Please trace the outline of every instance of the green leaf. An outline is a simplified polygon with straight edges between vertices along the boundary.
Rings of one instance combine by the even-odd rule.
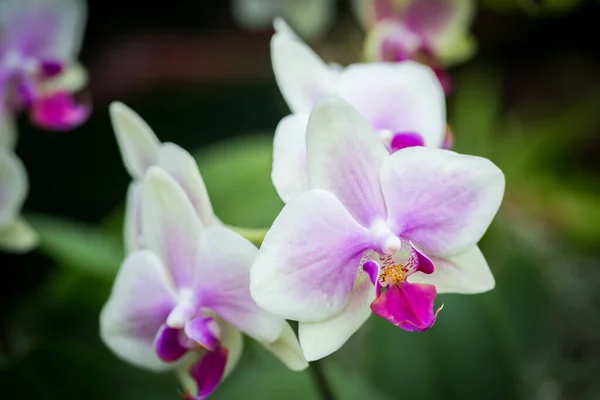
[[[227,224],[244,227],[264,228],[269,226],[282,208],[283,204],[273,187],[270,177],[272,158],[272,136],[255,135],[226,141],[199,151],[194,154],[207,187],[216,214]]]
[[[70,220],[39,214],[27,215],[28,220],[40,236],[40,243],[39,250],[53,258],[58,264],[81,272],[90,275],[109,280],[113,279],[124,257],[122,239],[119,235]]]

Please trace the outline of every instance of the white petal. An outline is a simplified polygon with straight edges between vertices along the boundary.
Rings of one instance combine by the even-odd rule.
[[[495,285],[495,280],[483,255],[477,246],[475,246],[465,252],[445,259],[433,258],[435,269],[433,273],[429,275],[417,272],[409,277],[410,283],[422,283],[435,285],[438,293],[452,293],[469,294],[482,293],[493,289]]]
[[[379,172],[384,161],[389,155],[385,147],[379,140],[366,120],[349,104],[340,98],[331,96],[320,101],[315,107],[309,118],[307,133],[307,156],[311,188],[327,190],[337,197],[357,221],[366,226],[378,219],[385,219],[385,207],[379,182]]]
[[[350,302],[344,310],[338,315],[326,321],[313,323],[299,323],[299,334],[300,344],[307,360],[312,361],[320,359],[329,355],[341,348],[346,341],[361,327],[371,314],[370,304],[375,300],[376,295],[373,285],[365,273],[361,271],[357,278]]]
[[[11,252],[25,252],[30,250],[37,246],[39,239],[38,235],[28,223],[21,218],[17,217],[0,228],[0,249]]]
[[[282,318],[311,322],[322,321],[338,314],[348,303],[355,279],[362,253],[370,244],[370,232],[358,224],[338,200],[330,193],[320,190],[311,190],[300,195],[287,204],[274,222],[266,236],[251,271],[250,288],[253,299],[263,308]]]
[[[86,2],[81,0],[24,0],[0,1],[0,23],[3,29],[4,40],[12,45],[18,45],[24,42],[28,43],[28,52],[37,57],[53,60],[73,60],[77,55],[81,46],[87,14]]]
[[[199,171],[195,160],[188,152],[176,144],[170,143],[165,143],[161,147],[158,153],[158,166],[168,172],[182,187],[195,208],[202,223],[207,226],[221,223],[216,218],[202,177]]]
[[[158,154],[160,143],[155,134],[142,118],[131,109],[125,105],[119,102],[114,102],[109,106],[110,114],[117,141],[118,142],[124,164],[130,175],[134,178],[141,179],[144,175],[145,171],[151,166],[156,165],[158,161]]]
[[[195,291],[201,300],[201,306],[212,310],[221,318],[250,336],[260,341],[273,342],[280,335],[284,321],[259,308],[251,297],[249,288],[250,274],[250,269],[256,257],[258,250],[253,244],[238,234],[227,228],[219,226],[214,226],[204,230],[197,252],[195,276]]]
[[[297,195],[309,189],[309,184],[307,160],[306,155],[306,130],[308,122],[308,114],[295,114],[283,118],[277,127],[274,140],[273,161],[273,166],[271,176],[274,185],[279,195],[284,202],[287,202]]]
[[[379,63],[357,64],[347,67],[341,75],[338,81],[338,95],[352,104],[371,124],[375,130],[388,130],[394,133],[403,133],[407,132],[416,133],[422,136],[426,146],[433,147],[441,147],[443,142],[446,130],[445,98],[442,86],[431,68],[412,61],[393,63]]]
[[[162,362],[155,353],[153,341],[158,330],[175,304],[175,293],[165,269],[158,258],[148,250],[141,250],[131,254],[125,260],[116,278],[111,294],[100,315],[100,330],[101,336],[106,345],[119,357],[139,367],[157,371],[170,368],[170,365]]]
[[[141,202],[142,186],[141,182],[132,181],[130,184],[127,192],[124,218],[123,233],[125,248],[127,254],[133,251],[144,247],[143,238],[141,218]]]
[[[142,225],[143,239],[147,248],[153,251],[170,271],[176,283],[179,288],[189,287],[194,283],[196,251],[202,228],[202,224],[186,194],[177,182],[163,170],[157,167],[151,167],[144,178],[142,192]]]
[[[281,92],[292,112],[297,113],[308,113],[319,99],[334,91],[337,78],[337,74],[333,71],[305,44],[296,37],[288,34],[286,29],[278,31],[271,40],[271,52],[272,62],[276,79]]]
[[[388,224],[396,234],[412,241],[429,256],[451,256],[468,250],[480,240],[498,210],[502,200],[505,185],[503,172],[490,161],[480,157],[461,155],[447,150],[412,147],[395,152],[386,162],[381,172],[381,183],[388,211]]]
[[[285,322],[280,337],[274,342],[269,344],[261,343],[289,368],[294,371],[300,371],[308,367],[308,363],[303,354],[295,334],[289,324]]]
[[[0,228],[11,222],[19,212],[27,194],[28,190],[28,181],[24,165],[21,161],[11,150],[4,148],[0,148]]]

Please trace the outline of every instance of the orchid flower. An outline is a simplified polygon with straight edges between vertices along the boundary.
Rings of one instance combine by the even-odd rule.
[[[131,252],[124,261],[116,279],[110,297],[102,311],[100,321],[102,338],[109,348],[121,358],[139,367],[155,371],[175,369],[188,389],[187,399],[202,399],[209,395],[236,364],[242,352],[242,332],[264,344],[292,369],[299,370],[307,366],[292,329],[284,321],[260,309],[249,295],[249,269],[258,251],[250,242],[231,230],[222,226],[204,226],[187,194],[173,177],[159,167],[153,166],[145,173],[141,188],[141,226],[146,245],[144,249]]]
[[[461,62],[473,55],[476,47],[476,41],[469,33],[468,29],[473,17],[475,4],[473,0],[367,0],[370,4],[370,18],[373,22],[365,43],[366,58],[371,61],[395,61],[416,60],[432,66],[446,91],[450,91],[450,80],[442,67]]]
[[[374,133],[371,124],[348,103],[338,97],[328,97],[316,105],[309,118],[306,138],[310,189],[286,204],[267,234],[251,270],[250,288],[252,296],[259,306],[283,318],[299,321],[299,338],[305,357],[310,361],[324,357],[337,350],[366,320],[372,312],[406,331],[422,331],[431,327],[435,320],[434,301],[437,293],[478,293],[494,288],[494,279],[477,245],[498,209],[504,192],[504,175],[494,164],[483,158],[458,154],[448,150],[419,147],[409,147],[390,154]]]
[[[320,99],[328,95],[337,95],[352,104],[370,124],[374,133],[390,152],[411,146],[441,147],[448,144],[445,111],[445,100],[442,88],[431,69],[415,62],[354,64],[344,68],[328,66],[305,44],[291,30],[282,19],[275,20],[276,33],[271,40],[272,63],[279,87],[293,114],[284,118],[277,127],[274,142],[272,180],[281,198],[286,202],[309,188],[305,135],[309,113]]]
[[[110,112],[114,130],[125,166],[133,180],[128,189],[124,230],[125,246],[128,252],[145,247],[141,233],[141,216],[139,211],[141,202],[141,182],[147,170],[152,166],[156,166],[164,170],[178,182],[187,195],[202,223],[206,226],[220,225],[221,223],[215,215],[203,180],[199,172],[195,161],[189,153],[174,143],[161,143],[147,123],[131,109],[119,102],[113,102],[110,107]]]
[[[335,16],[336,0],[233,0],[232,5],[232,13],[237,23],[243,28],[250,30],[266,29],[270,27],[274,18],[279,17],[286,18],[298,31],[302,37],[309,39],[322,37],[331,26]]]
[[[86,120],[90,112],[89,107],[77,104],[71,95],[85,84],[87,79],[85,71],[75,60],[81,44],[86,13],[85,2],[80,0],[5,0],[0,3],[0,127],[4,128],[0,136],[0,142],[13,146],[15,138],[13,118],[20,111],[28,109],[32,122],[44,128],[54,130],[65,130],[78,125]]]
[[[37,244],[38,239],[37,235],[32,229],[19,215],[20,210],[28,191],[28,181],[25,169],[22,163],[12,151],[6,148],[0,147],[0,249],[13,252],[21,252],[29,250]]]

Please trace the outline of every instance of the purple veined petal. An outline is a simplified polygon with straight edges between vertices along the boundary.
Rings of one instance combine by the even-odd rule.
[[[284,202],[288,202],[294,197],[310,188],[307,160],[306,147],[306,130],[308,122],[308,114],[293,114],[282,119],[278,125],[275,133],[273,153],[273,163],[271,177],[274,185],[280,197]]]
[[[482,293],[493,289],[495,285],[494,277],[483,255],[476,245],[465,252],[448,258],[434,258],[435,266],[435,270],[432,274],[426,275],[418,272],[410,276],[411,283],[421,283],[434,285],[438,293],[454,293],[469,294]]]
[[[195,396],[188,395],[186,398],[196,400],[204,399],[214,392],[223,377],[228,356],[228,350],[222,347],[218,347],[215,351],[207,351],[199,361],[190,368],[189,373],[197,385],[197,395]]]
[[[178,360],[190,350],[182,344],[182,330],[169,327],[165,323],[159,328],[154,341],[154,348],[158,356],[162,361],[169,362],[173,362]]]
[[[252,297],[262,308],[280,317],[305,322],[319,322],[333,317],[341,312],[348,304],[362,256],[363,252],[371,246],[371,232],[356,222],[336,197],[327,191],[319,190],[311,190],[298,196],[286,205],[274,222],[264,240],[259,253],[251,268],[250,287]]]
[[[184,330],[188,338],[210,351],[216,350],[219,345],[220,329],[218,324],[212,317],[196,317],[186,323]]]
[[[417,147],[411,147],[399,151],[391,155],[382,168],[380,178],[388,212],[388,224],[393,232],[408,240],[429,256],[443,256],[457,254],[473,246],[480,240],[500,206],[504,191],[504,176],[499,168],[488,160],[480,157],[462,155],[446,150]]]
[[[371,305],[371,310],[377,315],[386,319],[395,325],[402,329],[413,332],[421,332],[430,328],[434,323],[441,306],[434,314],[433,309],[436,294],[436,289],[434,285],[412,284],[405,281],[389,287]]]
[[[74,0],[55,1],[33,0],[25,2],[18,0],[8,0],[0,3],[0,24],[3,28],[4,39],[12,46],[27,55],[38,58],[47,58],[65,60],[74,58],[79,51],[83,37],[83,31],[87,11],[85,2]]]
[[[299,339],[304,355],[308,361],[312,361],[320,359],[329,355],[336,351],[361,327],[371,314],[371,310],[368,306],[376,299],[376,295],[373,285],[365,272],[360,271],[357,276],[349,303],[339,314],[327,320],[321,322],[307,323],[299,322]]]
[[[153,251],[161,260],[172,276],[178,288],[189,288],[194,284],[196,251],[202,228],[202,223],[183,189],[169,174],[159,167],[151,167],[146,174],[143,182],[142,193],[142,230],[146,248]]]
[[[320,101],[315,107],[310,115],[307,130],[307,158],[311,188],[325,190],[335,195],[355,219],[367,228],[376,220],[385,219],[386,213],[378,177],[383,162],[389,155],[387,150],[368,123],[350,104],[338,97],[331,96]]]
[[[293,113],[309,113],[318,100],[334,91],[338,74],[328,67],[305,43],[301,42],[297,36],[288,35],[289,29],[279,29],[271,41],[271,55],[274,72],[280,90],[288,105]]]
[[[280,334],[284,321],[265,311],[259,307],[251,297],[249,286],[250,278],[250,269],[258,253],[258,249],[249,241],[230,229],[220,226],[214,226],[205,229],[200,240],[196,256],[194,290],[198,296],[201,307],[207,308],[216,313],[219,317],[256,340],[267,342],[274,342]]]
[[[408,147],[423,146],[425,145],[422,137],[418,133],[410,132],[403,132],[394,134],[390,143],[390,147],[393,152]]]
[[[423,36],[425,38],[429,38],[442,32],[450,22],[452,17],[454,8],[453,4],[454,0],[410,0],[404,11],[404,22],[409,28]]]
[[[65,131],[77,127],[86,121],[89,117],[91,113],[91,104],[77,104],[73,96],[66,92],[57,92],[48,96],[36,99],[32,105],[30,111],[30,118],[33,123],[43,128],[58,131]]]
[[[357,64],[347,67],[340,76],[338,84],[338,95],[350,103],[372,126],[376,130],[388,130],[392,132],[405,133],[411,132],[419,134],[427,147],[441,147],[446,129],[445,95],[439,81],[431,68],[413,61],[405,61],[394,63],[379,63]]]
[[[181,185],[195,209],[204,226],[208,226],[216,224],[220,224],[214,213],[213,208],[208,195],[206,187],[195,160],[188,152],[176,144],[170,143],[164,143],[158,151],[158,166],[166,171]]]
[[[426,274],[430,274],[434,272],[434,263],[425,255],[413,246],[411,244],[411,255],[408,261],[405,266],[410,272],[410,273],[418,271]]]
[[[152,252],[145,250],[140,250],[133,253],[126,258],[117,275],[111,294],[100,315],[100,330],[101,336],[106,345],[119,357],[141,368],[153,370],[163,370],[169,367],[156,355],[154,343],[156,335],[174,306],[176,302],[176,294],[165,268],[160,261]]]
[[[140,116],[127,106],[119,102],[114,102],[110,104],[109,110],[114,132],[120,149],[122,158],[125,166],[130,175],[134,178],[141,179],[148,168],[158,163],[158,153],[161,144],[155,134],[145,121]]]

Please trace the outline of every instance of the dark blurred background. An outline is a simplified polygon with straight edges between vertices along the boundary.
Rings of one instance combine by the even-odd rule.
[[[407,333],[374,316],[340,351],[324,361],[325,371],[340,399],[600,399],[600,75],[600,1],[551,0],[487,0],[481,2],[472,30],[480,43],[477,56],[450,71],[456,88],[447,103],[457,151],[489,157],[505,171],[508,189],[499,215],[481,245],[498,283],[494,291],[476,296],[440,295],[445,307],[434,328],[423,334]],[[196,155],[217,213],[226,223],[266,228],[282,207],[269,180],[272,134],[279,120],[289,112],[272,77],[269,55],[270,29],[248,32],[236,25],[228,1],[177,0],[168,4],[125,0],[91,1],[81,61],[90,71],[89,95],[93,98],[94,112],[89,122],[72,132],[56,133],[37,130],[22,117],[17,152],[27,167],[31,188],[24,212],[43,239],[39,249],[26,255],[0,254],[0,313],[0,387],[6,399],[178,399],[178,384],[172,376],[139,371],[115,358],[98,338],[98,316],[123,256],[121,236],[123,202],[128,182],[108,118],[107,107],[112,100],[121,100],[139,113],[163,140],[176,142]],[[214,399],[263,398],[317,399],[309,374],[290,371],[249,341],[241,364],[214,395]],[[363,34],[346,1],[337,1],[335,18],[325,35],[309,42],[324,59],[345,64],[360,61]]]

